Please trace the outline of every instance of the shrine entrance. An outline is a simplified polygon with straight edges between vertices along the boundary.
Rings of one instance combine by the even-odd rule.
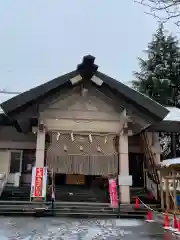
[[[54,177],[55,186],[73,185],[76,185],[85,186],[88,188],[98,188],[103,189],[103,187],[108,185],[108,179],[107,177],[91,175],[75,174],[63,174],[55,173],[55,179]]]
[[[63,201],[84,202],[109,202],[108,191],[108,178],[107,178],[100,176],[85,175],[79,174],[64,174],[54,173],[54,185],[56,201]],[[51,197],[51,195],[50,197],[51,192],[49,192],[49,196],[48,197],[50,201]],[[53,180],[49,180],[50,185],[51,187],[52,181]]]
[[[118,155],[114,146],[114,136],[112,135],[99,134],[92,136],[90,134],[60,133],[52,132],[49,147],[47,150],[47,165],[49,170],[53,169],[56,194],[59,200],[68,201],[88,201],[92,201],[108,202],[108,176],[117,175],[118,167]]]

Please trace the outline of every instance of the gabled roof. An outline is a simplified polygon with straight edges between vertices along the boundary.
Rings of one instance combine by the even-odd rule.
[[[12,112],[26,104],[27,104],[33,101],[54,89],[62,85],[68,81],[73,77],[77,75],[77,74],[76,70],[71,72],[56,78],[45,83],[29,90],[22,93],[13,97],[6,101],[0,104],[1,107],[6,114]]]
[[[67,83],[73,84],[71,80],[79,75],[80,76],[78,81],[85,79],[91,80],[95,78],[101,81],[99,88],[103,87],[103,84],[107,86],[115,92],[123,97],[132,104],[134,104],[152,114],[156,119],[161,120],[167,115],[169,111],[164,107],[153,100],[142,94],[127,86],[121,82],[114,79],[96,70],[98,67],[94,63],[95,58],[91,56],[84,56],[82,64],[78,65],[77,69],[71,72],[54,79],[43,84],[37,87],[33,88],[10,99],[4,102],[0,105],[3,110],[7,115],[30,103],[35,102],[39,98]]]
[[[115,89],[125,97],[125,98],[133,103],[135,103],[143,108],[147,109],[148,111],[162,120],[167,115],[169,111],[163,106],[157,102],[145,95],[135,90],[119,81],[116,80],[98,71],[96,75],[106,83],[112,88]]]
[[[16,92],[12,92],[0,91],[0,104],[1,104],[6,101],[7,101],[16,96],[20,94],[21,93]],[[0,107],[0,114],[4,113],[3,109]]]

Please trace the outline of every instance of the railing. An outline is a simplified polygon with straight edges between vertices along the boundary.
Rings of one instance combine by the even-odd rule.
[[[172,179],[168,179],[168,188],[170,192],[173,191],[174,191],[174,188],[176,191],[180,191],[180,181],[179,180],[175,180],[175,188],[174,186],[174,182],[173,184],[174,181]],[[165,193],[166,191],[166,189],[165,180],[166,179],[162,178],[162,183],[161,181],[162,185],[162,188]]]
[[[7,182],[7,174],[5,173],[0,173],[0,197],[2,193],[5,186]]]
[[[156,164],[154,156],[152,152],[146,132],[143,132],[141,135],[143,148],[144,150],[145,158],[148,171],[149,172],[145,175],[146,179],[146,188],[150,191],[151,191],[155,199],[158,200],[159,198],[159,182],[160,184],[158,172],[156,168]]]

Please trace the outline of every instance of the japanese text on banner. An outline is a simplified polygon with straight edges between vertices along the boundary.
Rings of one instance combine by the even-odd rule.
[[[110,179],[109,182],[109,192],[111,205],[113,208],[117,208],[118,207],[118,203],[117,192],[116,179]]]
[[[34,196],[37,197],[42,197],[43,185],[44,169],[45,168],[36,168],[35,184],[35,189]]]

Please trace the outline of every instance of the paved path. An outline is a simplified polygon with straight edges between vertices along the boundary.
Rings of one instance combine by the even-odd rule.
[[[169,233],[163,231],[161,227],[155,223],[145,223],[144,221],[132,220],[123,220],[119,219],[107,220],[81,220],[65,218],[23,218],[12,218],[0,217],[0,240],[39,240],[37,239],[46,240],[88,240],[106,240],[104,239],[113,240],[122,239],[129,240],[148,240],[153,239],[159,240],[161,239],[170,240],[179,239]]]

